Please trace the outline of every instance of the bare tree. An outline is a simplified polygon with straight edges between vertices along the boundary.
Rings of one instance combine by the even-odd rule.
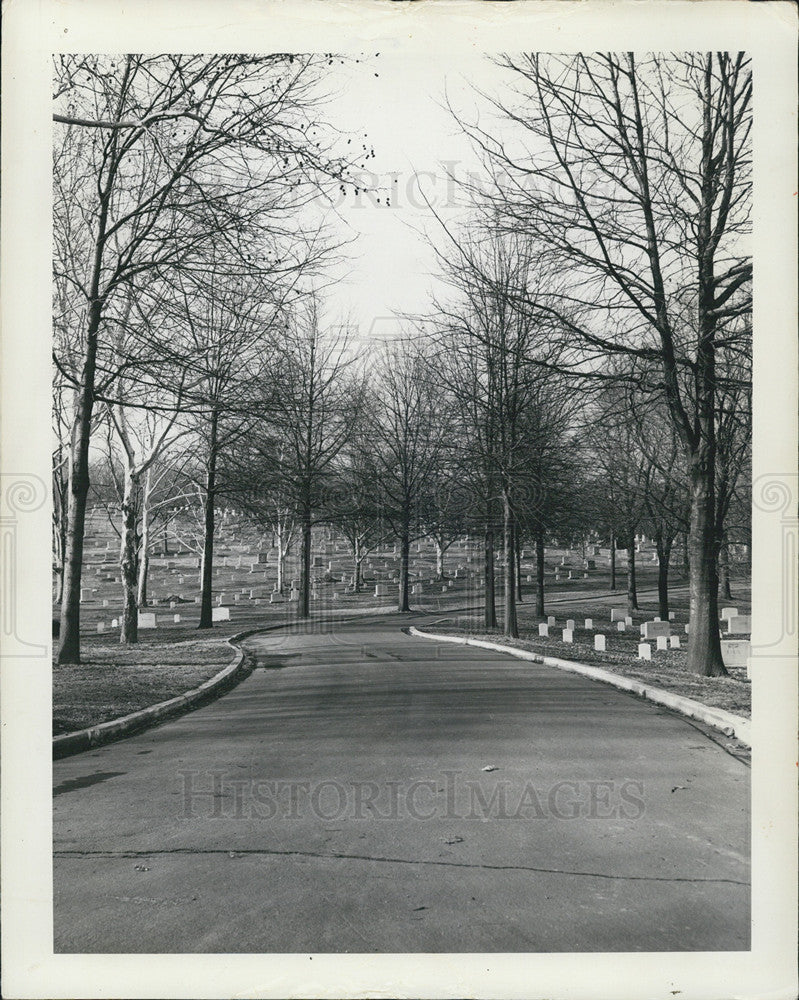
[[[750,229],[752,85],[750,59],[743,53],[628,54],[562,56],[533,54],[501,59],[514,75],[518,100],[498,109],[521,130],[504,142],[479,127],[468,128],[494,173],[493,203],[513,231],[523,230],[547,249],[553,288],[561,303],[553,308],[585,352],[584,374],[591,372],[594,358],[606,354],[644,359],[657,364],[669,415],[683,448],[691,487],[690,571],[691,633],[689,669],[703,675],[724,674],[718,631],[716,500],[717,359],[720,337],[726,337],[730,319],[749,313],[752,266],[747,241]],[[690,294],[692,322],[684,334],[676,318]]]
[[[223,247],[232,260],[252,265],[252,230],[268,231],[278,217],[293,219],[314,189],[312,183],[321,173],[340,180],[347,167],[325,154],[328,143],[318,140],[316,70],[322,59],[313,56],[165,55],[60,56],[55,63],[54,276],[67,290],[70,306],[59,314],[68,317],[69,337],[56,362],[74,388],[69,475],[68,525],[58,662],[76,663],[80,661],[79,603],[92,415],[96,400],[112,399],[116,371],[106,359],[107,336],[132,286],[144,277],[188,267],[211,246]],[[125,363],[133,367],[142,358],[133,356]]]
[[[385,346],[378,360],[378,378],[373,387],[374,446],[371,457],[373,477],[379,485],[379,495],[382,512],[400,543],[400,566],[398,590],[398,611],[409,612],[409,559],[411,538],[423,534],[423,505],[432,485],[432,478],[440,460],[447,422],[446,402],[432,379],[429,359],[425,358],[419,345],[408,338]]]

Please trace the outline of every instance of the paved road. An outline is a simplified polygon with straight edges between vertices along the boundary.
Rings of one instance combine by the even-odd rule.
[[[245,682],[216,703],[134,738],[54,763],[55,945],[57,952],[473,952],[745,950],[749,948],[749,768],[684,719],[584,678],[471,647],[449,646],[407,636],[399,628],[424,618],[391,615],[306,633],[297,629],[250,639],[260,665]]]

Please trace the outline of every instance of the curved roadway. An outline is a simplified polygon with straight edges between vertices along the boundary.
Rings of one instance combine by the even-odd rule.
[[[584,678],[484,650],[409,637],[400,628],[432,620],[430,615],[390,616],[275,632],[247,640],[259,665],[245,681],[217,702],[147,733],[54,763],[55,947],[57,952],[479,952],[747,950],[749,946],[749,769],[686,719]]]

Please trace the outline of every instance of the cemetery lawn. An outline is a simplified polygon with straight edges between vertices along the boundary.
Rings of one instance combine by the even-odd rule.
[[[637,655],[641,622],[653,620],[657,610],[633,611],[633,625],[620,634],[611,623],[609,606],[593,606],[587,603],[576,608],[554,610],[557,622],[546,639],[538,636],[539,621],[530,608],[519,607],[519,640],[503,636],[501,629],[486,630],[481,617],[454,616],[437,622],[435,628],[423,628],[425,632],[467,636],[527,650],[544,655],[599,667],[743,717],[751,718],[751,684],[744,667],[730,666],[728,677],[701,677],[686,670],[687,655],[684,625],[688,619],[687,609],[675,607],[676,619],[672,624],[672,633],[680,636],[681,648],[657,651],[652,640],[652,661],[638,660]],[[572,644],[561,642],[561,630],[565,628],[567,617],[576,621]],[[606,652],[594,650],[594,636],[598,632],[606,635]],[[582,627],[586,618],[592,618],[594,629],[588,631]],[[623,597],[617,604],[623,607]],[[501,606],[497,612],[501,619]]]
[[[238,653],[224,639],[242,627],[238,623],[231,627],[199,635],[195,626],[171,630],[168,638],[157,639],[154,633],[145,633],[138,644],[128,647],[119,644],[117,632],[82,638],[82,664],[78,666],[53,665],[53,736],[76,731],[121,717],[185,693],[195,688],[227,666]]]

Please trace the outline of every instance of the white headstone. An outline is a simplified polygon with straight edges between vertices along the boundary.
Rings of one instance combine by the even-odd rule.
[[[103,607],[107,607],[109,606],[109,602],[107,599],[103,599],[102,604]]]
[[[669,621],[674,621],[676,616],[674,611],[670,612],[669,611],[668,619],[669,617]]]
[[[658,651],[663,651],[667,650],[668,646],[668,637],[661,635],[656,637],[656,647]]]
[[[212,609],[212,621],[216,622],[219,621],[230,621],[230,609],[227,607],[216,607]]]
[[[547,622],[548,626],[554,627],[556,623],[556,620],[554,616],[549,616]]]
[[[590,617],[589,618],[585,619],[584,629],[589,630],[593,629],[593,621]]]
[[[684,628],[686,636],[687,635],[689,634],[689,624],[685,624]]]
[[[680,639],[678,635],[673,635],[669,637],[669,643],[671,648],[675,649],[680,649]]]
[[[653,619],[654,622],[660,622],[661,620],[662,619],[658,616]]]
[[[650,644],[646,643],[642,643],[638,645],[638,658],[645,660],[651,660],[651,648]]]
[[[738,616],[738,607],[724,607],[721,611],[721,619],[727,619],[732,616]]]
[[[610,621],[613,622],[624,621],[627,615],[626,608],[612,608]]]
[[[596,651],[606,651],[606,638],[604,634],[596,634],[594,637],[594,647]]]
[[[539,623],[538,629],[539,637],[548,637],[549,633],[549,628],[548,624],[544,623]]]
[[[138,627],[141,629],[155,629],[157,626],[155,613],[139,612],[138,617]]]
[[[751,616],[743,615],[734,615],[729,617],[728,632],[731,634],[736,634],[751,633]]]
[[[747,640],[725,640],[721,640],[721,648],[722,658],[725,666],[747,666],[747,662],[751,654],[751,642]]]
[[[632,627],[633,623],[633,620],[631,616],[627,615],[624,620],[626,625],[630,627]]]
[[[119,627],[119,623],[118,619],[112,619],[111,626],[112,628],[116,628]]]
[[[565,643],[573,643],[573,630],[568,628],[562,630],[562,641]]]
[[[626,630],[626,625],[624,621],[618,621],[617,624],[617,631],[622,632]]]
[[[175,623],[180,623],[181,621],[181,615],[176,613],[173,617],[174,624]]]
[[[573,631],[575,628],[575,623],[573,619],[568,619],[566,623],[566,629]]]
[[[642,623],[640,629],[642,638],[646,640],[654,639],[658,637],[668,637],[671,633],[671,626],[669,622],[655,621]]]

